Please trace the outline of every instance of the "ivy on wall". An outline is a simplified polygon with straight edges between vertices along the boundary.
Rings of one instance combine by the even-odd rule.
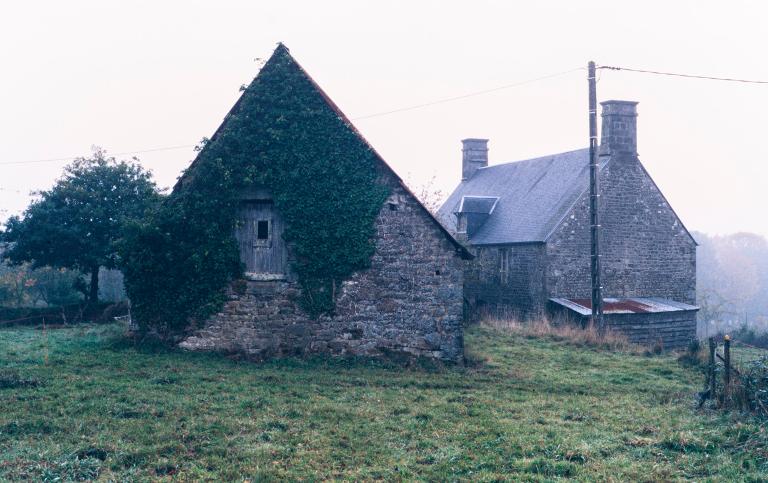
[[[213,139],[204,145],[196,160],[163,205],[147,219],[131,227],[121,249],[127,290],[136,317],[143,328],[154,328],[166,335],[186,328],[191,321],[200,321],[221,309],[228,283],[242,276],[243,269],[234,235],[239,196],[250,186],[267,186],[272,194],[276,208],[287,222],[284,237],[292,252],[292,267],[302,287],[301,304],[312,317],[333,312],[335,292],[340,283],[356,271],[368,267],[374,250],[375,220],[389,190],[377,181],[377,160],[375,154],[338,115],[284,46],[280,45],[242,96]]]

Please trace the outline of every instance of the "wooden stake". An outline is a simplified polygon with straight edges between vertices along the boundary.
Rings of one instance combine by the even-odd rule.
[[[715,357],[716,347],[716,343],[714,337],[709,337],[708,341],[709,343],[709,375],[708,373],[710,396],[712,400],[716,400],[716,361]]]
[[[730,346],[731,340],[729,335],[724,335],[724,388],[723,392],[724,396],[724,401],[726,405],[730,405],[731,385],[730,386],[731,376],[731,361]]]

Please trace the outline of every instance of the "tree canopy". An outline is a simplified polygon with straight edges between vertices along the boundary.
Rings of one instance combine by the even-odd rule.
[[[79,158],[66,167],[63,175],[50,190],[38,192],[38,198],[30,204],[21,217],[15,216],[7,220],[3,238],[11,247],[2,255],[12,263],[32,262],[33,267],[47,266],[73,269],[91,275],[88,301],[96,301],[98,294],[98,267],[115,268],[119,262],[116,247],[123,234],[124,227],[129,220],[142,218],[159,200],[160,196],[150,173],[142,168],[134,157],[132,161],[118,161],[99,148],[95,148],[92,156]]]

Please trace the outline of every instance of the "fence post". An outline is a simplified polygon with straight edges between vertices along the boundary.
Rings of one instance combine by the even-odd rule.
[[[730,346],[731,340],[729,335],[725,335],[724,338],[724,400],[727,405],[730,405],[730,396],[731,388],[730,384],[731,372],[731,361]]]
[[[49,356],[48,339],[48,335],[46,325],[45,316],[42,316],[42,329],[44,341],[44,365],[48,366]]]
[[[716,359],[715,361],[716,343],[714,337],[709,337],[708,341],[709,343],[709,375],[708,373],[709,382],[710,398],[714,401],[716,401]]]

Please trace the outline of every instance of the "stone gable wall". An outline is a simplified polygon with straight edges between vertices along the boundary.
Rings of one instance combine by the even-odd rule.
[[[604,297],[661,297],[695,305],[696,255],[695,244],[635,156],[614,157],[601,172],[601,196],[600,203],[602,284]],[[546,255],[546,286],[549,297],[591,298],[590,261],[589,197],[586,192],[567,215],[548,241]]]
[[[395,181],[384,176],[391,188],[391,196],[383,206],[376,221],[376,249],[369,269],[356,273],[343,284],[337,299],[335,315],[312,320],[298,305],[302,289],[290,273],[286,280],[260,281],[236,281],[228,290],[228,300],[223,309],[181,343],[181,347],[191,350],[207,350],[242,353],[253,359],[316,353],[374,356],[392,352],[431,357],[458,363],[463,362],[463,262],[453,245],[428,216],[418,202]]]

